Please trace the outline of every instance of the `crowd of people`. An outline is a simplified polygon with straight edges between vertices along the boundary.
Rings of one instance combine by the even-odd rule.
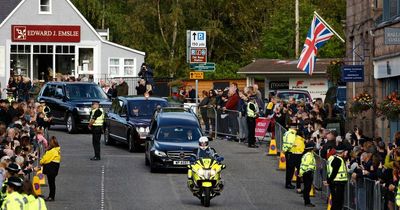
[[[366,195],[374,190],[365,188],[364,182],[380,183],[385,209],[395,209],[395,205],[400,206],[400,193],[396,193],[400,179],[400,132],[396,133],[393,143],[386,144],[380,137],[371,138],[364,135],[362,129],[357,127],[343,135],[334,130],[327,129],[328,115],[328,110],[325,110],[322,100],[316,100],[311,102],[297,101],[292,97],[286,100],[273,96],[264,104],[257,86],[255,85],[239,90],[236,83],[232,83],[229,87],[223,90],[217,90],[203,91],[199,106],[200,114],[206,130],[210,135],[214,136],[214,132],[234,134],[232,139],[247,142],[249,147],[256,147],[255,128],[255,119],[261,116],[271,119],[269,131],[274,131],[275,123],[287,129],[287,136],[291,131],[294,136],[292,144],[284,149],[287,165],[285,187],[289,189],[295,189],[299,193],[304,193],[305,206],[313,206],[301,185],[307,183],[307,192],[310,185],[310,178],[303,177],[304,172],[300,173],[302,167],[306,167],[303,162],[315,163],[315,160],[301,160],[310,149],[327,163],[328,177],[323,177],[324,183],[332,193],[332,209],[343,209],[345,185],[349,182],[357,189],[355,194],[356,198],[352,200],[359,209],[365,209],[372,201],[366,200]],[[293,175],[296,171],[297,181],[295,186],[291,184]],[[317,167],[310,167],[308,171],[314,172]],[[215,122],[221,120],[229,119],[223,123]],[[225,125],[226,132],[221,131]],[[230,113],[224,117],[225,111]],[[218,123],[218,131],[214,130]],[[285,135],[283,141],[285,148]],[[311,176],[306,173],[307,177]]]
[[[43,81],[36,81],[32,84],[30,80],[21,76],[10,78],[7,88],[7,99],[0,99],[0,186],[2,186],[0,193],[0,206],[4,209],[37,209],[40,205],[42,210],[47,208],[44,201],[53,201],[55,198],[55,179],[58,174],[61,158],[61,152],[56,136],[48,136],[47,130],[51,123],[51,111],[44,101],[36,102],[34,98],[39,91]],[[38,188],[33,188],[32,178],[38,173],[42,173],[47,176],[49,191],[49,195],[43,200],[44,196],[38,194]]]

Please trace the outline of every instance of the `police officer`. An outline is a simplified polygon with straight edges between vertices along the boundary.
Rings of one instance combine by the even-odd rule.
[[[310,142],[306,144],[305,149],[305,153],[302,157],[300,169],[299,174],[300,177],[302,177],[304,185],[303,192],[303,197],[305,205],[305,206],[310,207],[315,207],[315,205],[311,203],[310,199],[310,195],[311,187],[312,186],[314,173],[316,169],[316,163],[313,150],[315,146],[314,142]]]
[[[256,148],[257,147],[255,144],[255,135],[256,119],[258,116],[259,109],[255,99],[256,99],[256,96],[251,93],[253,93],[250,89],[249,91],[249,95],[250,95],[248,104],[247,105],[247,117],[248,137],[248,147]]]
[[[290,160],[291,158],[291,163],[293,164],[297,171],[296,178],[297,176],[296,183],[296,190],[299,194],[302,192],[301,187],[301,180],[298,176],[298,173],[300,169],[301,161],[304,152],[305,144],[304,133],[301,131],[297,131],[295,141],[289,151],[290,151],[291,155]]]
[[[94,161],[100,160],[100,141],[103,128],[104,118],[105,118],[104,111],[98,106],[100,106],[99,101],[93,101],[92,104],[92,109],[90,113],[90,121],[88,126],[89,128],[92,132],[92,142],[94,150],[94,154],[96,155],[89,160],[96,160]]]
[[[8,195],[7,190],[7,186],[6,184],[9,178],[12,177],[18,177],[18,173],[21,171],[21,167],[17,164],[13,163],[10,163],[6,168],[7,173],[6,174],[5,179],[2,186],[0,193],[0,204],[4,203],[4,201],[7,195]]]
[[[15,101],[16,101],[14,95],[14,93],[10,91],[8,91],[7,94],[7,98],[6,99],[8,102],[10,104]]]
[[[289,189],[293,189],[296,187],[291,184],[291,182],[294,172],[295,166],[295,162],[293,158],[292,159],[293,156],[290,150],[291,150],[293,146],[296,139],[297,128],[297,124],[295,123],[291,123],[288,131],[284,133],[282,150],[285,154],[286,164],[286,171],[285,188]]]
[[[348,180],[348,175],[347,168],[345,164],[344,158],[346,154],[345,149],[345,145],[339,144],[336,148],[336,154],[329,157],[327,163],[327,181],[324,182],[325,185],[329,185],[329,187],[332,197],[332,203],[331,210],[339,210],[343,209],[344,194],[345,186]]]
[[[10,177],[7,181],[6,183],[7,187],[7,193],[8,193],[2,205],[2,209],[22,210],[26,210],[27,208],[27,198],[26,198],[18,192],[21,191],[22,184],[22,180],[20,178],[16,177]]]

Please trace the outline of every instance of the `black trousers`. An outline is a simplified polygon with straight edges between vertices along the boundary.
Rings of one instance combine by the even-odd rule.
[[[313,172],[311,171],[309,171],[303,174],[303,176],[304,187],[303,192],[304,204],[306,205],[311,203],[310,198],[310,193],[313,182]]]
[[[256,123],[256,119],[251,117],[247,117],[248,136],[248,145],[250,146],[255,145],[255,131]]]
[[[100,157],[100,143],[102,132],[102,126],[93,126],[92,129],[92,142],[94,150],[95,157],[101,158]]]
[[[49,188],[49,198],[50,198],[54,199],[55,197],[55,193],[56,189],[55,180],[56,176],[54,175],[47,175]]]
[[[298,175],[299,171],[300,171],[300,167],[301,163],[302,154],[292,154],[292,158],[295,170],[296,168],[297,170],[297,175],[296,184],[296,188],[299,189],[301,188],[301,179]],[[294,170],[293,171],[294,173]]]
[[[293,156],[294,155],[290,152],[286,152],[285,154],[286,164],[286,175],[285,184],[286,186],[291,185],[291,181],[294,173],[295,167],[295,162]]]
[[[346,182],[334,182],[329,185],[329,187],[332,197],[332,203],[331,210],[343,210],[344,194]]]

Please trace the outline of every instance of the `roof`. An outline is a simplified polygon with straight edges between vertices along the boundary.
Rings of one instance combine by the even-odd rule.
[[[11,17],[26,0],[0,0],[0,27],[2,27],[7,20]],[[103,39],[100,35],[87,20],[82,14],[74,5],[70,0],[65,0],[73,9],[78,15],[95,34],[102,43],[111,45],[112,46],[129,51],[135,53],[145,56],[145,52],[144,52],[127,47]]]
[[[198,119],[193,113],[185,112],[162,112],[158,114],[158,122],[159,126],[165,126],[163,125],[170,126],[200,126],[199,123]]]
[[[306,73],[298,69],[297,70],[297,66],[298,60],[290,60],[268,59],[257,59],[257,60],[240,69],[237,73],[242,74],[266,74],[285,75],[289,74],[294,75],[306,75]],[[327,67],[333,59],[317,59],[316,66],[315,64],[314,74],[326,74]]]
[[[146,101],[144,100],[153,101],[157,101],[168,102],[167,100],[163,98],[153,97],[146,97],[148,98],[141,96],[134,97],[132,96],[128,96],[126,97],[120,97],[118,98],[123,98],[127,100],[128,101]]]
[[[0,0],[0,6],[1,4],[0,11],[0,23],[4,21],[8,16],[17,6],[21,1],[22,0]]]

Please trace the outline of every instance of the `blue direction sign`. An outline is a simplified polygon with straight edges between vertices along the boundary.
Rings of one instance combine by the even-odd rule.
[[[362,65],[345,65],[343,66],[342,67],[342,74],[341,78],[343,82],[363,82],[364,80],[364,66]]]
[[[210,62],[206,63],[191,63],[190,65],[190,69],[197,71],[215,71],[215,63],[211,63]]]

